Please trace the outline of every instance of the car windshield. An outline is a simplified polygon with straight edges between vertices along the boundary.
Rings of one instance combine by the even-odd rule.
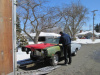
[[[59,38],[50,38],[46,40],[45,43],[47,43],[58,44],[59,42]]]

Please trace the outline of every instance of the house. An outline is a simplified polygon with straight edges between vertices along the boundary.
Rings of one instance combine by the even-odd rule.
[[[45,42],[45,40],[49,38],[53,38],[60,37],[60,35],[56,33],[43,32],[41,32],[39,36],[38,43]],[[28,40],[29,44],[34,44],[34,43],[25,33],[24,35],[27,40]],[[30,36],[32,36],[33,40],[36,35],[36,33],[30,33]]]
[[[77,37],[80,39],[91,39],[93,35],[93,31],[81,31],[80,33],[76,34],[76,38]],[[100,39],[100,33],[97,33],[94,29],[94,37],[98,39]]]

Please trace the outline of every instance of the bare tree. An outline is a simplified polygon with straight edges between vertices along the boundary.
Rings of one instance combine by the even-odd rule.
[[[41,32],[47,29],[49,29],[57,26],[55,25],[60,21],[62,17],[61,18],[59,14],[60,13],[56,12],[60,10],[57,8],[47,9],[49,10],[44,9],[47,8],[42,5],[47,1],[43,0],[18,0],[18,8],[22,10],[17,13],[20,13],[20,15],[23,19],[24,23],[23,25],[24,25],[23,31],[35,42],[33,43],[37,43],[38,42],[38,38],[40,33]],[[27,31],[27,26],[28,28],[30,24],[31,26],[30,30],[32,28],[34,29],[32,30],[36,33],[36,37],[33,39],[29,34]]]
[[[64,19],[65,20],[64,25],[65,23],[64,31],[68,33],[74,38],[75,38],[75,35],[81,28],[86,22],[87,17],[85,16],[89,13],[88,12],[87,8],[86,8],[82,5],[78,3],[79,4],[75,3],[71,3],[71,5],[64,8],[63,9],[63,13],[62,11]]]
[[[62,29],[60,26],[56,26],[58,27],[55,27],[51,29],[48,29],[44,32],[49,32],[58,33],[63,30]]]

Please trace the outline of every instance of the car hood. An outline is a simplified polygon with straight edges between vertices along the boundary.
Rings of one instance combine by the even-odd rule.
[[[34,44],[25,46],[26,48],[30,48],[31,50],[36,49],[43,49],[49,47],[54,46],[54,44],[46,43],[43,43],[39,44]]]

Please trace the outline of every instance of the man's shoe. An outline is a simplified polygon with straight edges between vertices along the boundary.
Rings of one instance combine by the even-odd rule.
[[[65,66],[68,66],[68,64],[65,64]]]
[[[67,63],[63,64],[67,66],[69,64]]]
[[[71,65],[71,63],[67,63],[70,65]]]

